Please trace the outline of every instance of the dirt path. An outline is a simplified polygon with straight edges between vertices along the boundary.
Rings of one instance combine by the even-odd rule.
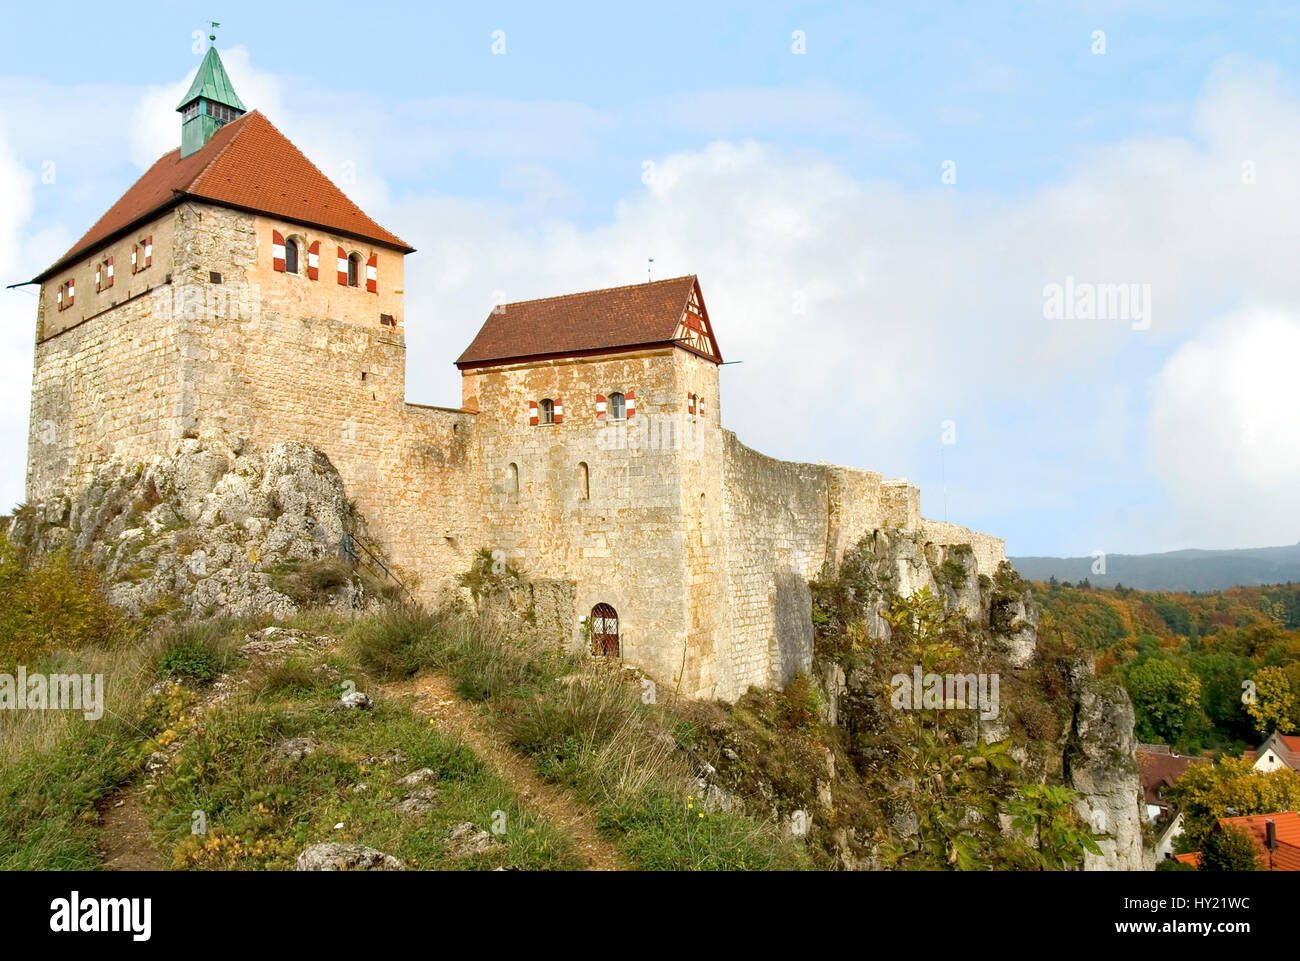
[[[508,745],[492,725],[456,694],[449,679],[444,676],[427,676],[410,681],[384,685],[380,691],[390,697],[414,696],[418,713],[435,717],[442,729],[461,738],[484,761],[511,785],[527,805],[569,835],[580,855],[592,870],[621,870],[617,849],[599,835],[594,812],[577,801],[563,789],[540,780],[531,760]]]
[[[168,866],[162,855],[153,845],[149,831],[149,822],[140,799],[138,785],[132,785],[119,790],[104,800],[100,807],[101,829],[97,845],[98,853],[105,869],[111,871],[144,871],[163,870]]]

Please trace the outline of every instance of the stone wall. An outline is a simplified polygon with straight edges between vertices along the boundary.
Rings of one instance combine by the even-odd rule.
[[[928,540],[940,546],[948,546],[966,544],[971,546],[976,561],[978,573],[992,577],[1006,557],[1004,540],[993,536],[973,531],[957,525],[927,519],[921,522],[921,528]]]
[[[406,404],[401,253],[211,205],[185,202],[154,223],[154,274],[170,278],[149,290],[121,277],[114,289],[130,298],[111,307],[86,299],[87,317],[37,343],[28,497],[39,498],[77,487],[106,459],[147,461],[210,429],[266,448],[289,441],[308,441],[329,457],[368,525],[367,540],[382,548],[421,597],[430,601],[467,570],[482,547],[498,552],[533,581],[559,585],[563,602],[541,605],[561,644],[587,645],[587,614],[602,602],[618,611],[621,657],[688,696],[736,698],[750,686],[782,684],[812,663],[809,580],[829,571],[866,532],[883,528],[922,529],[937,544],[971,543],[982,573],[992,573],[1003,554],[1001,540],[921,518],[917,488],[868,470],[777,461],[748,449],[722,428],[717,365],[684,350],[669,347],[596,357],[510,364],[464,372],[462,409]],[[318,280],[277,272],[271,267],[271,231],[321,243]],[[379,292],[337,284],[338,245],[379,259]],[[596,397],[634,393],[635,415],[624,420],[597,417]],[[549,398],[563,407],[561,423],[529,425],[529,403]],[[48,315],[55,277],[42,293],[40,321]],[[686,399],[698,396],[703,406],[692,413]]]
[[[109,312],[39,341],[35,349],[28,450],[27,500],[40,500],[86,484],[98,467],[113,459],[140,460],[167,451],[182,434],[178,417],[182,372],[187,362],[188,345],[164,308],[172,301],[169,284],[149,291],[142,289],[134,298]]]

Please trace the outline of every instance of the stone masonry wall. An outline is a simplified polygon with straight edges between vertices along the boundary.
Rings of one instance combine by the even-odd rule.
[[[480,489],[486,546],[499,551],[530,578],[567,579],[576,583],[576,614],[569,643],[579,649],[587,643],[585,618],[597,603],[610,604],[618,613],[622,657],[663,683],[679,684],[687,631],[684,513],[680,470],[683,460],[700,454],[679,444],[678,372],[671,349],[555,363],[539,362],[464,372],[464,406],[478,408],[476,433],[480,452]],[[635,394],[635,415],[624,421],[596,417],[596,394],[607,396],[616,391]],[[562,405],[562,423],[530,425],[528,403],[550,399]]]

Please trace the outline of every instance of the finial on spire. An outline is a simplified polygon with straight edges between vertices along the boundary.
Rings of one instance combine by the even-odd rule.
[[[209,35],[210,44],[215,45],[216,36],[215,31],[221,26],[219,22],[210,21],[210,27],[212,31]]]

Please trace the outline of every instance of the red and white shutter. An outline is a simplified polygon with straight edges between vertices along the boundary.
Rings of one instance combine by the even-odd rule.
[[[378,293],[377,274],[377,254],[372,254],[366,264],[366,288],[368,292],[374,293]]]
[[[153,249],[152,240],[152,236],[145,238],[144,251],[144,267],[151,267]],[[283,239],[281,239],[281,244],[283,247]],[[281,255],[283,257],[283,250]]]
[[[138,261],[138,248],[133,247],[131,254],[131,263],[132,273],[136,273],[140,269]]]
[[[554,417],[553,422],[558,425],[563,423],[563,406],[561,398],[556,398],[554,402]]]
[[[102,276],[102,267],[97,265],[95,273],[95,280],[97,293],[103,289]]]
[[[113,257],[107,257],[106,266],[106,280],[104,285],[106,288],[114,286],[114,262]]]
[[[70,279],[68,282],[68,293],[65,306],[73,306],[75,295],[75,279]]]
[[[337,249],[337,284],[346,286],[348,283],[348,261],[346,251],[340,245]]]
[[[688,396],[688,401],[687,408],[688,414],[694,415],[696,412],[696,395],[691,392]]]
[[[310,280],[315,281],[319,279],[319,261],[320,241],[315,241],[310,246],[308,250],[308,276]]]
[[[530,426],[537,426],[539,422],[538,415],[538,404],[534,401],[529,401],[528,406],[528,417]]]
[[[634,391],[630,390],[626,393],[625,402],[625,414],[626,418],[630,418],[634,416],[636,412]]]
[[[273,231],[273,243],[272,247],[273,259],[273,269],[277,272],[286,272],[285,247],[285,237],[278,231]]]
[[[597,394],[595,403],[596,407],[596,418],[599,420],[605,420],[607,416],[607,403],[605,395]]]

